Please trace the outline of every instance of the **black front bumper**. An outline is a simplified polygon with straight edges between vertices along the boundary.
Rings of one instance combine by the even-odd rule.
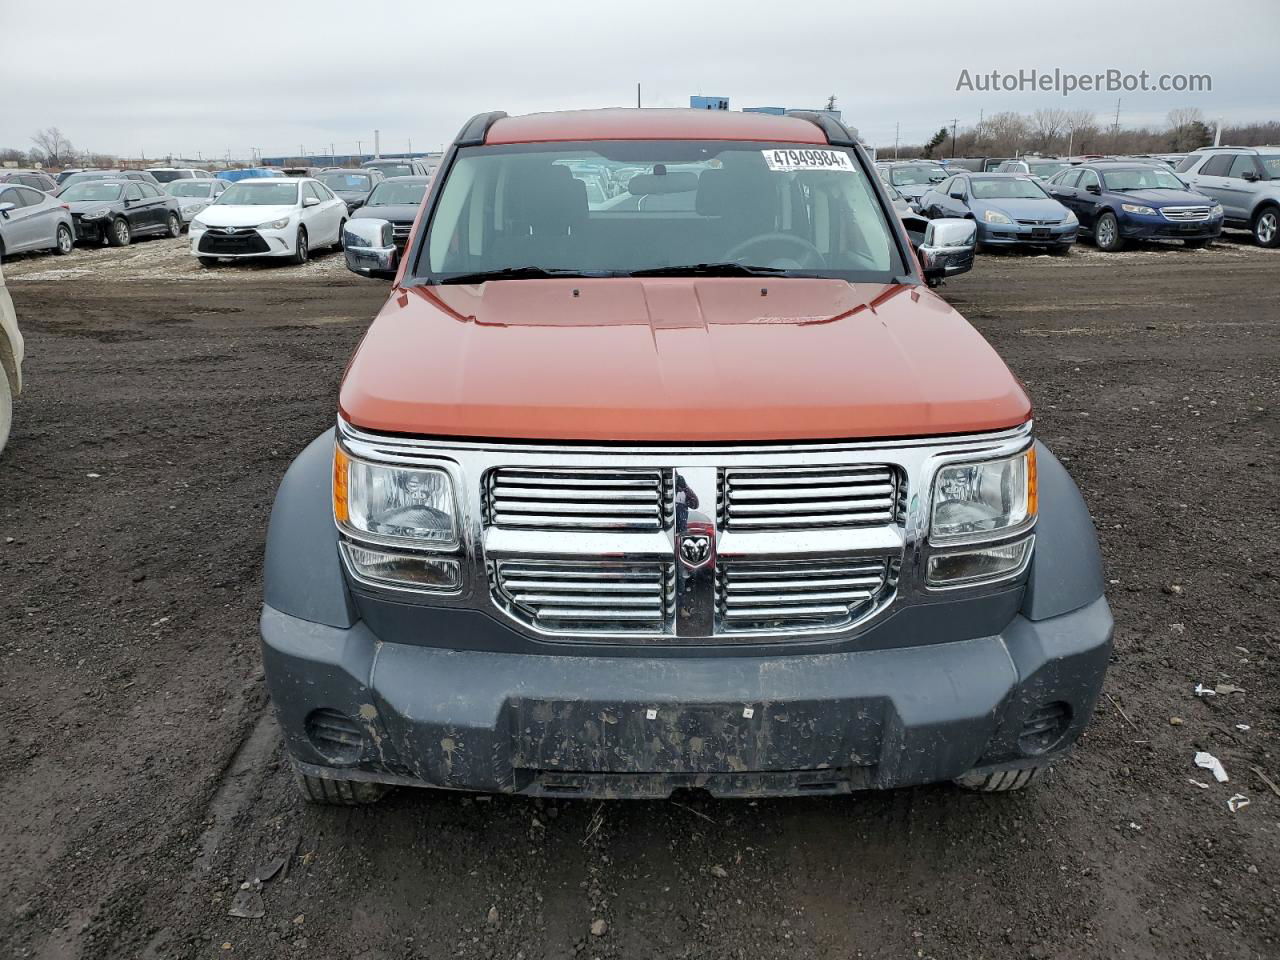
[[[1131,239],[1216,239],[1222,232],[1223,222],[1220,217],[1216,220],[1183,222],[1149,219],[1121,219],[1120,228],[1121,236]]]
[[[1104,597],[1069,613],[1034,622],[1018,614],[999,634],[960,641],[842,652],[761,657],[721,655],[693,658],[539,655],[380,642],[363,620],[350,629],[322,626],[264,607],[261,625],[268,683],[289,750],[304,771],[319,776],[459,789],[561,796],[661,797],[680,787],[700,787],[718,795],[749,796],[835,793],[945,781],[978,769],[1044,763],[1069,749],[1091,716],[1110,654],[1113,618]]]

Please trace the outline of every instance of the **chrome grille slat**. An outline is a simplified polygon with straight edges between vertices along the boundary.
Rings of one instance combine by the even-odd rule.
[[[837,627],[850,622],[871,608],[891,591],[890,575],[891,559],[885,558],[870,562],[860,561],[847,564],[791,561],[768,562],[748,561],[743,562],[725,561],[717,579],[717,607],[726,630],[784,630],[816,625]]]
[[[728,469],[723,472],[718,513],[724,530],[784,530],[827,527],[854,527],[895,522],[899,492],[899,477],[896,469],[888,465],[840,465],[831,467],[766,470],[746,469]]]
[[[556,630],[605,629],[614,632],[661,632],[665,630],[670,593],[670,565],[657,562],[631,563],[605,560],[585,559],[568,561],[497,561],[493,567],[495,597],[513,614],[538,627]]]
[[[1159,210],[1166,220],[1179,222],[1195,222],[1207,220],[1210,215],[1210,206],[1198,206],[1164,207]]]
[[[595,468],[573,469],[548,469],[501,467],[489,472],[484,489],[487,524],[503,527],[550,530],[564,529],[595,530],[659,530],[664,523],[664,499],[668,472],[656,469],[616,470]]]

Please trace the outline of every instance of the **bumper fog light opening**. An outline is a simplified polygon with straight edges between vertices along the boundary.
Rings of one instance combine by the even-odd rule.
[[[437,593],[457,593],[461,586],[461,571],[459,562],[453,558],[435,557],[373,549],[345,542],[342,547],[349,571],[356,580],[370,586]]]
[[[926,578],[927,585],[932,588],[962,587],[1013,578],[1022,573],[1030,560],[1034,536],[1019,541],[995,546],[976,547],[960,551],[935,554],[928,559]]]

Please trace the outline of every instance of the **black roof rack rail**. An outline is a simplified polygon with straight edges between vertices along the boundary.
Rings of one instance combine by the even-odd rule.
[[[488,132],[493,123],[509,115],[503,111],[493,111],[485,113],[477,114],[465,123],[455,141],[456,146],[476,146],[483,145]]]
[[[849,147],[856,146],[858,142],[857,130],[847,126],[841,121],[827,114],[810,111],[795,110],[787,111],[786,115],[811,122],[822,130],[830,144]]]

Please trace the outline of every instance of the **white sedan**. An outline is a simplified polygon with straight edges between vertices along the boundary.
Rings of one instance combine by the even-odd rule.
[[[192,252],[207,267],[224,258],[284,257],[296,264],[306,263],[311,248],[340,247],[347,214],[347,204],[314,178],[256,178],[235,183],[190,222]]]

